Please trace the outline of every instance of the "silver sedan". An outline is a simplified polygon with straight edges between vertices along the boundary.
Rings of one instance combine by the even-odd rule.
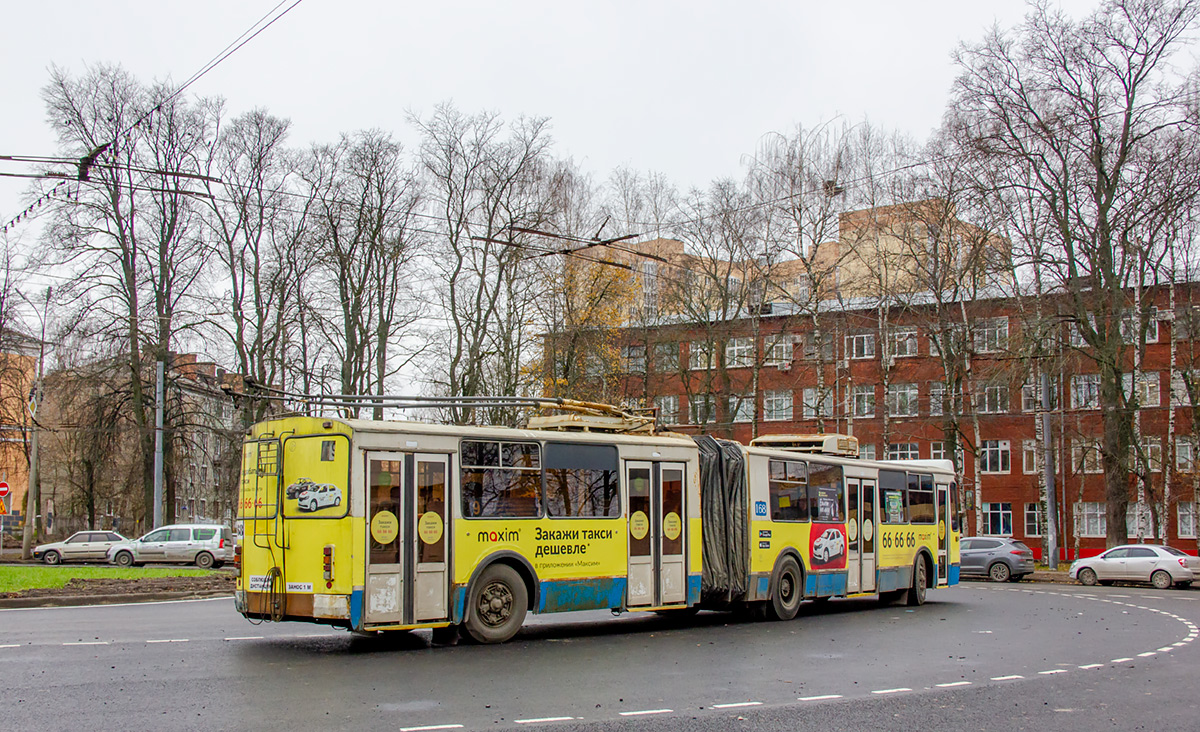
[[[1149,582],[1157,589],[1166,589],[1174,585],[1182,588],[1189,585],[1200,570],[1200,560],[1172,547],[1143,544],[1135,544],[1116,547],[1094,557],[1077,559],[1070,567],[1069,576],[1086,585],[1111,584],[1115,581],[1128,581]]]

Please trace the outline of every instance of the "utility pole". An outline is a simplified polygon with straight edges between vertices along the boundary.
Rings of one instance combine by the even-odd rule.
[[[157,528],[163,524],[164,516],[163,444],[164,408],[164,361],[160,359],[157,363],[156,374],[156,396],[154,474],[154,497],[153,528]]]
[[[1047,533],[1048,565],[1051,570],[1058,569],[1057,502],[1057,494],[1055,484],[1056,469],[1051,431],[1051,379],[1044,371],[1041,376],[1041,391],[1044,463],[1043,467],[1046,490],[1046,529]]]
[[[22,559],[31,559],[35,538],[40,538],[40,515],[39,436],[39,429],[36,419],[37,406],[42,398],[44,366],[46,319],[52,288],[47,286],[45,304],[41,320],[41,333],[39,341],[39,353],[37,369],[28,405],[30,416],[30,443],[28,484],[26,496],[26,510],[22,540]]]

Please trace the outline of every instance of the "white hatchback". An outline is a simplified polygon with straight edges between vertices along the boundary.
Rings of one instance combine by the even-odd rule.
[[[1132,544],[1113,548],[1097,556],[1078,559],[1070,567],[1069,576],[1085,585],[1110,584],[1116,581],[1128,581],[1149,582],[1157,589],[1167,589],[1173,585],[1182,588],[1191,584],[1200,570],[1200,559],[1172,547],[1146,544]]]

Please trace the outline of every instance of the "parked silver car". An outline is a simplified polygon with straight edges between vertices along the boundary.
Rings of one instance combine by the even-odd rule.
[[[1172,547],[1146,544],[1132,544],[1113,548],[1097,556],[1078,559],[1070,567],[1069,576],[1086,585],[1111,584],[1115,581],[1131,581],[1150,582],[1156,589],[1166,589],[1174,585],[1181,588],[1189,585],[1200,571],[1200,559]]]
[[[120,543],[109,548],[106,556],[110,562],[122,566],[131,566],[149,563],[192,563],[201,568],[220,567],[224,562],[233,560],[234,544],[229,527],[210,524],[178,524],[157,528],[137,540]]]
[[[963,577],[972,576],[987,577],[996,582],[1015,582],[1036,570],[1033,552],[1024,543],[1014,539],[999,537],[969,537],[961,540],[960,547],[960,570]]]
[[[65,561],[105,561],[108,549],[118,543],[130,541],[125,537],[113,531],[96,531],[89,530],[77,532],[63,541],[44,544],[33,548],[33,558],[38,559],[49,565],[56,565]]]

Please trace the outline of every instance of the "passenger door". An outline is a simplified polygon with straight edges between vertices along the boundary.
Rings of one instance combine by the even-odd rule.
[[[626,462],[626,480],[629,498],[628,513],[629,555],[627,577],[627,606],[632,607],[654,607],[687,603],[684,524],[686,517],[684,497],[685,465],[678,463]]]
[[[847,496],[849,507],[847,518],[847,593],[873,592],[875,588],[875,545],[874,506],[875,486],[873,481],[847,478]]]
[[[449,456],[436,454],[372,452],[367,454],[368,532],[368,554],[365,623],[409,624],[447,619],[448,559],[447,501],[449,486]]]
[[[161,529],[150,533],[141,539],[137,545],[137,562],[161,562],[166,561],[168,540],[170,536],[170,529]]]
[[[1116,580],[1129,579],[1127,566],[1128,548],[1118,548],[1102,554],[1094,565],[1098,578],[1108,580]]]
[[[1128,579],[1143,581],[1148,581],[1159,560],[1158,554],[1152,549],[1144,547],[1134,547],[1127,550],[1126,570]]]

